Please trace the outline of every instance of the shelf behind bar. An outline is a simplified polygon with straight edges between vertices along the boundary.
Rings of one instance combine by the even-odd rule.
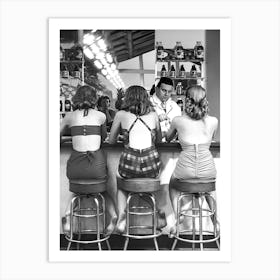
[[[157,62],[189,62],[193,63],[204,62],[204,59],[164,59],[162,60],[157,60]]]

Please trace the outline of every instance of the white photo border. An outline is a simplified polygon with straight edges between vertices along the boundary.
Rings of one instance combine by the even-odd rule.
[[[49,261],[54,262],[153,262],[197,262],[227,262],[231,261],[231,20],[228,18],[96,18],[90,19],[50,18],[49,21]],[[219,179],[221,187],[218,195],[219,218],[221,226],[222,238],[220,251],[115,251],[60,251],[60,156],[59,133],[59,109],[58,105],[59,93],[59,56],[60,30],[65,29],[73,30],[86,29],[127,29],[128,25],[130,29],[145,29],[166,30],[170,29],[177,30],[220,30],[220,114],[221,118],[220,125],[221,137],[220,135],[221,149],[219,164],[223,169],[219,173]]]

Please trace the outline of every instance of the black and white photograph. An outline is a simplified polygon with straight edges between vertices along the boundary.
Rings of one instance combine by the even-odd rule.
[[[0,0],[0,247],[0,279],[57,280],[140,280],[144,279],[163,280],[280,280],[279,224],[279,127],[280,97],[279,92],[280,2],[276,0],[211,0],[205,1],[113,0],[38,0]]]
[[[202,29],[195,28],[183,29],[98,29],[98,23],[92,25],[95,29],[77,29],[57,28],[59,37],[54,46],[59,48],[59,56],[50,56],[52,60],[56,57],[59,68],[57,88],[59,99],[59,156],[59,223],[59,251],[144,251],[206,252],[221,253],[221,248],[229,248],[228,239],[223,237],[229,229],[229,223],[221,224],[220,212],[229,210],[218,201],[225,201],[230,188],[220,175],[221,164],[220,159],[227,158],[226,151],[223,155],[220,150],[223,131],[220,125],[222,119],[220,106],[221,87],[220,83],[221,37],[222,20],[216,28]],[[223,61],[229,68],[229,60]],[[228,99],[230,91],[224,91]],[[224,191],[220,191],[222,183]]]

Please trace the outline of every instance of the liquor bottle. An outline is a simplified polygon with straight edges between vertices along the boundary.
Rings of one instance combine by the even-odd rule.
[[[184,78],[186,73],[185,70],[184,65],[182,64],[179,71],[179,76],[183,78]]]
[[[163,65],[161,71],[161,75],[160,73],[161,77],[166,77],[167,75],[167,71],[165,67],[165,65]]]
[[[176,94],[178,95],[182,95],[182,83],[180,82],[179,81],[176,87]]]
[[[60,112],[64,111],[63,110],[63,103],[61,97],[60,99]]]
[[[176,59],[184,59],[184,52],[181,42],[176,42],[176,44],[174,48],[174,54]]]
[[[159,60],[163,59],[164,48],[163,47],[162,42],[157,42],[156,45],[157,43],[156,47],[157,51],[157,59],[161,59]]]
[[[64,111],[63,104],[63,94],[61,86],[60,89],[60,112],[63,112]]]
[[[76,64],[74,68],[73,75],[74,78],[76,78],[80,79],[80,73],[78,65]]]
[[[194,47],[194,52],[195,58],[202,59],[204,58],[204,49],[201,43],[201,41],[197,41],[195,46]]]
[[[72,105],[71,107],[71,101],[69,96],[67,96],[65,100],[65,112],[70,112],[71,110]]]
[[[178,98],[177,101],[177,103],[181,109],[182,112],[183,110],[183,104],[184,106],[183,101],[181,98]]]
[[[197,75],[197,71],[195,65],[193,64],[190,71],[190,76],[192,77],[196,77]]]
[[[67,66],[64,64],[62,64],[61,67],[61,77],[64,78],[69,78],[69,72]]]
[[[173,78],[176,76],[176,72],[173,64],[172,63],[170,70],[170,77],[174,77]]]

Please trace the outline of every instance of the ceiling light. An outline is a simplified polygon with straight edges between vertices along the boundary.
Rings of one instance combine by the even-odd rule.
[[[83,43],[86,45],[90,45],[94,42],[95,38],[95,36],[91,33],[87,33],[89,34],[85,34],[83,38]]]
[[[110,53],[107,53],[106,56],[107,61],[110,63],[114,62],[113,61],[113,59]]]
[[[101,72],[105,77],[108,73],[105,69],[102,69]]]
[[[105,50],[107,49],[107,47],[104,40],[102,39],[100,39],[97,43],[100,48],[100,49]]]
[[[116,70],[116,64],[112,63],[111,65],[111,69],[114,70]]]
[[[90,47],[93,53],[95,54],[99,53],[100,50],[98,46],[94,43],[90,45]]]
[[[88,59],[93,59],[94,57],[94,55],[90,49],[86,47],[86,48],[83,49],[83,51],[86,57],[90,58]]]
[[[101,59],[105,57],[105,53],[102,51],[98,51],[100,52],[96,53],[96,57],[99,59]]]
[[[95,66],[99,69],[103,69],[101,68],[103,67],[100,61],[99,60],[95,60],[94,62]]]

